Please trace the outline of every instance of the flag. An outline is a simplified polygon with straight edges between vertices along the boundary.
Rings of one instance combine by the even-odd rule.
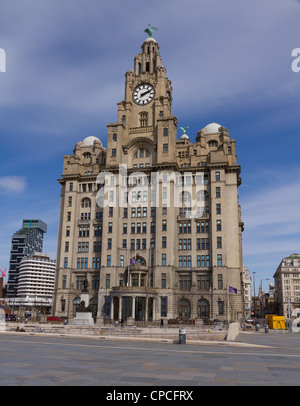
[[[237,294],[237,289],[233,287],[229,286],[228,287],[228,292]]]
[[[2,275],[2,279],[3,278],[7,276],[5,272],[6,272],[6,267],[3,272],[0,268],[0,270]]]
[[[130,266],[132,264],[136,264],[137,263],[134,259],[130,259]]]

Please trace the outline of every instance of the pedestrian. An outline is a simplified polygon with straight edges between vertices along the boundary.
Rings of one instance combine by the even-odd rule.
[[[161,319],[160,326],[160,328],[163,328],[164,326],[164,321],[165,320]]]
[[[124,319],[122,318],[120,322],[121,326],[122,329],[124,324]]]

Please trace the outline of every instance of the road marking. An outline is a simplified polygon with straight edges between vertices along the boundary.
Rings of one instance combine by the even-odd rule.
[[[59,346],[63,345],[66,346],[94,348],[104,348],[114,350],[128,350],[134,351],[138,350],[152,352],[166,352],[173,353],[171,352],[191,354],[206,355],[208,354],[222,356],[255,356],[260,356],[277,357],[275,358],[283,357],[287,357],[300,358],[300,354],[289,354],[269,353],[263,352],[259,353],[253,352],[233,352],[231,351],[237,348],[231,347],[226,347],[226,351],[229,349],[230,351],[220,352],[222,351],[207,351],[191,350],[181,349],[177,347],[173,349],[161,348],[134,347],[111,345],[107,342],[102,342],[98,344],[88,344],[68,343],[64,341],[60,342],[46,342],[27,340],[4,340],[0,338],[0,342],[19,343],[21,342],[25,344],[37,344],[42,345]],[[223,346],[222,349],[225,349]]]

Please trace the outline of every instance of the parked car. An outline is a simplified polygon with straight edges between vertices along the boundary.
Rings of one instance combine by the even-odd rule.
[[[54,316],[48,316],[47,318],[47,322],[48,321],[63,322],[65,319],[60,317]]]
[[[16,316],[15,314],[10,314],[9,316],[8,314],[7,321],[12,322],[13,322],[17,321]]]

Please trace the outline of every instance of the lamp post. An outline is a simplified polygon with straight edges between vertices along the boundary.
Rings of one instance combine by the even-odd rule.
[[[256,272],[253,272],[253,282],[254,286],[253,284],[254,288],[254,325],[256,322],[256,303],[255,288],[255,276]]]
[[[260,282],[260,289],[261,301],[260,305],[261,303],[261,316],[263,319],[263,302],[262,304],[263,300],[262,287],[262,281],[265,280],[269,280],[269,278],[265,278],[267,279],[261,279]]]

